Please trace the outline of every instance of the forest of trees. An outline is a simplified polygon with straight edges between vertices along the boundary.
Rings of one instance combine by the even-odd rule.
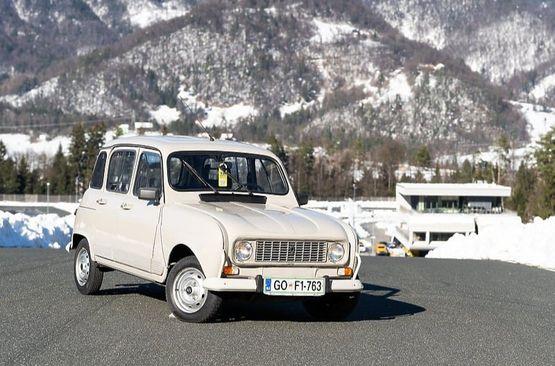
[[[96,157],[100,148],[104,143],[106,128],[102,122],[87,128],[82,124],[77,124],[72,128],[71,143],[68,154],[64,154],[61,145],[52,159],[42,156],[30,162],[26,155],[14,158],[8,156],[5,145],[0,140],[0,193],[9,194],[45,194],[47,190],[47,184],[50,183],[50,193],[64,195],[81,195],[88,185]]]
[[[515,168],[510,152],[510,143],[506,137],[498,139],[498,165],[481,160],[445,163],[435,159],[426,144],[414,149],[392,140],[368,149],[360,142],[355,142],[351,148],[326,149],[326,152],[308,142],[287,149],[274,135],[268,141],[269,147],[285,164],[294,188],[297,192],[306,192],[314,199],[337,199],[394,196],[396,182],[425,182],[423,171],[433,172],[430,181],[436,183],[466,183],[482,181],[513,186],[513,195],[506,205],[527,220],[535,216],[546,217],[555,214],[555,128],[539,141],[535,154]],[[0,193],[15,194],[45,194],[48,182],[51,194],[81,196],[88,185],[96,157],[100,148],[104,143],[106,128],[104,124],[95,124],[88,128],[80,123],[72,128],[70,149],[66,155],[60,146],[53,158],[40,157],[31,161],[27,156],[9,157],[4,145],[0,140]],[[399,176],[399,168],[406,162],[417,169],[415,174]]]

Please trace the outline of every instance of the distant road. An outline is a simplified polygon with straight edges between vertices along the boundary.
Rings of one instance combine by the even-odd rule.
[[[162,287],[117,272],[107,273],[100,296],[82,296],[76,291],[72,277],[72,258],[65,251],[40,249],[0,249],[0,364],[100,364],[201,364],[236,365],[244,364],[269,365],[281,364],[352,365],[384,364],[509,365],[553,364],[555,359],[555,273],[519,265],[497,262],[364,257],[360,276],[365,285],[361,303],[349,321],[325,323],[311,321],[296,303],[233,303],[222,321],[211,324],[186,324],[170,318]]]

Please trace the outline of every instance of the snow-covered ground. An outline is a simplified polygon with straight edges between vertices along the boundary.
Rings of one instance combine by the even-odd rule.
[[[555,271],[555,216],[544,220],[537,218],[530,224],[497,225],[493,224],[482,229],[479,234],[472,234],[468,236],[457,234],[436,249],[428,253],[427,258],[485,259],[519,263],[543,268]]]
[[[46,214],[34,216],[30,216],[23,214],[12,214],[8,212],[0,211],[0,247],[46,248],[51,248],[58,249],[63,248],[70,242],[74,219],[74,215],[69,215],[64,217],[60,217],[54,214]]]
[[[51,138],[47,135],[43,134],[34,139],[29,135],[25,134],[0,134],[0,141],[2,141],[6,147],[7,152],[9,156],[16,156],[30,154],[53,156],[57,151],[60,145],[64,153],[67,153],[70,145],[71,140],[69,136],[56,136]]]

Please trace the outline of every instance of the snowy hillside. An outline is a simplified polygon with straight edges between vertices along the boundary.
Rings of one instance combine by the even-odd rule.
[[[521,0],[514,1],[474,0],[453,1],[399,0],[366,1],[371,6],[379,12],[408,38],[424,42],[437,48],[446,50],[455,56],[463,58],[473,70],[484,74],[496,83],[507,81],[516,73],[529,71],[555,58],[555,3],[551,1]]]
[[[405,39],[359,2],[352,0],[342,5],[333,2],[319,7],[308,1],[265,8],[234,7],[219,3],[210,7],[193,7],[187,15],[124,40],[105,50],[81,58],[58,75],[50,75],[29,91],[0,95],[0,121],[11,126],[24,118],[34,121],[90,116],[118,119],[129,118],[135,112],[140,119],[156,120],[163,125],[187,116],[179,98],[197,113],[206,114],[206,125],[234,129],[240,138],[244,136],[266,139],[267,128],[255,126],[270,124],[287,140],[296,144],[302,135],[344,139],[388,137],[414,143],[441,141],[445,148],[453,147],[452,142],[486,143],[503,131],[524,140],[526,136],[524,121],[493,87],[459,62],[427,46],[415,44]]]

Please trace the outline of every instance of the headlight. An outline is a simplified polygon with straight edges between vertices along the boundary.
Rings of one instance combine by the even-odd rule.
[[[345,250],[342,244],[338,243],[333,243],[329,245],[328,250],[328,258],[331,262],[335,263],[340,261],[343,257],[345,253]]]
[[[235,243],[234,249],[235,257],[236,260],[242,262],[246,261],[252,256],[253,248],[252,244],[250,242],[246,241],[240,241]]]

